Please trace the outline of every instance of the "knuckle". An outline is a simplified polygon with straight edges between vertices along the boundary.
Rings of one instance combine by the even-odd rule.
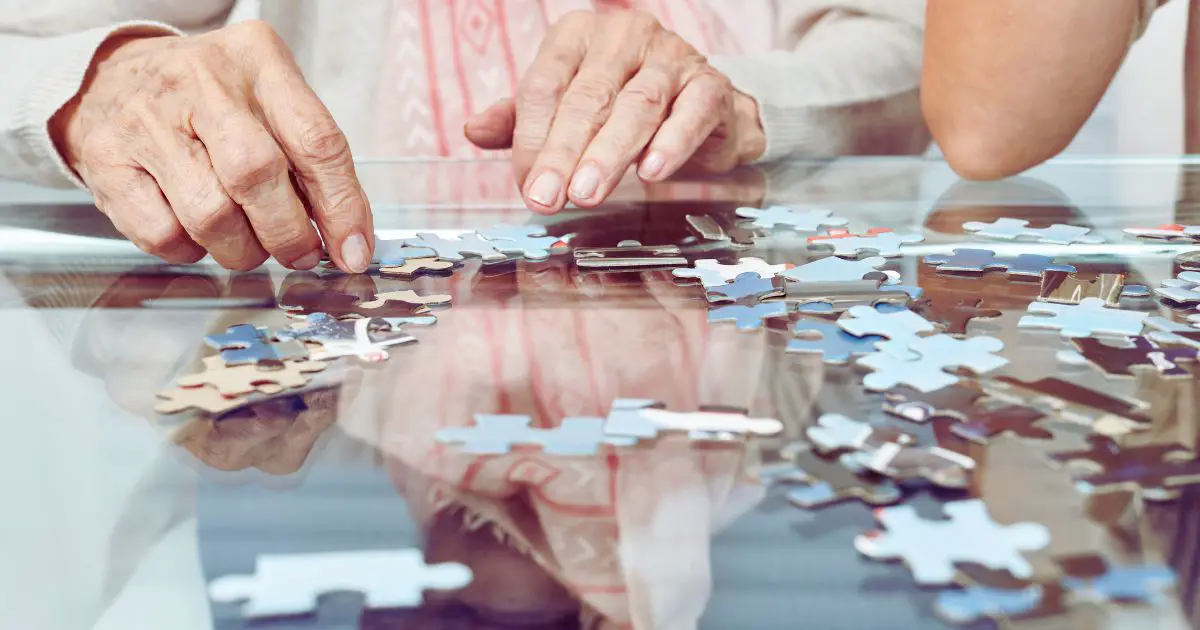
[[[582,118],[590,118],[605,117],[610,112],[619,89],[611,83],[597,78],[582,78],[573,84],[561,103],[566,113]]]
[[[316,120],[308,123],[302,127],[298,136],[299,145],[297,149],[300,157],[319,166],[336,165],[344,164],[349,161],[350,153],[348,141],[336,123],[330,117],[321,117]]]
[[[591,25],[595,16],[595,12],[584,10],[573,10],[564,15],[557,23],[554,28],[557,30],[573,30]]]
[[[162,258],[168,258],[174,255],[178,251],[187,247],[188,239],[187,235],[181,227],[173,222],[168,224],[149,225],[141,227],[138,236],[138,243],[141,249],[150,254]]]
[[[639,112],[650,113],[657,113],[666,111],[668,104],[667,86],[657,82],[653,84],[643,83],[627,86],[622,95],[627,101],[632,106]]]
[[[518,91],[520,100],[527,103],[538,104],[556,103],[561,97],[564,91],[563,83],[544,73],[529,73],[521,84]]]
[[[192,193],[184,203],[184,207],[179,208],[181,216],[192,232],[203,236],[221,234],[227,226],[235,208],[234,203],[225,195],[204,189]]]
[[[261,230],[259,234],[260,240],[268,251],[278,256],[302,255],[308,253],[313,247],[310,237],[311,232],[305,226],[293,223],[289,223],[269,230]]]
[[[262,187],[278,180],[286,171],[288,167],[286,159],[278,149],[264,148],[254,148],[237,152],[230,156],[228,165],[229,175],[226,184],[230,193],[240,198],[250,194]]]
[[[230,34],[242,41],[252,45],[265,45],[273,47],[283,43],[274,27],[265,21],[256,19],[243,21],[229,27]]]
[[[661,29],[662,26],[657,16],[650,12],[640,9],[624,13],[626,18],[631,27],[637,31],[642,32],[652,31]]]

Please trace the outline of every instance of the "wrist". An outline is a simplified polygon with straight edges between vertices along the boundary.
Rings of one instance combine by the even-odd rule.
[[[736,138],[738,139],[738,164],[745,164],[751,163],[761,158],[765,154],[767,146],[766,135],[761,120],[757,101],[752,97],[740,91],[734,91],[734,123],[737,128]]]

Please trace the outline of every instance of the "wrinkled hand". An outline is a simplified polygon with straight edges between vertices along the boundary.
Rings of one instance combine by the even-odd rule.
[[[750,97],[735,90],[728,79],[712,67],[700,53],[646,12],[631,11],[611,13],[575,12],[565,17],[550,30],[519,88],[517,99],[500,101],[467,123],[466,136],[481,148],[511,148],[518,185],[529,209],[550,215],[562,209],[568,200],[586,208],[602,203],[632,165],[637,162],[639,176],[646,181],[662,181],[686,165],[710,172],[723,172],[758,158],[766,148],[756,104]]]
[[[52,120],[51,131],[60,152],[88,186],[97,204],[119,230],[143,250],[173,263],[193,263],[208,253],[226,269],[252,269],[272,256],[285,266],[306,270],[320,263],[323,240],[334,262],[345,271],[362,272],[369,265],[374,234],[369,205],[355,172],[347,141],[324,105],[306,83],[284,42],[265,24],[250,21],[196,37],[155,37],[111,41],[98,55],[78,95]]]

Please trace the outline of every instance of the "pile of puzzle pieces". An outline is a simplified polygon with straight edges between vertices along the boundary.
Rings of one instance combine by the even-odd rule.
[[[763,472],[764,483],[785,487],[791,504],[809,511],[852,500],[876,507],[881,530],[863,533],[854,545],[866,558],[904,561],[917,585],[943,587],[936,611],[947,621],[964,623],[984,618],[1057,615],[1080,602],[1152,602],[1174,583],[1172,572],[1160,566],[1108,566],[1095,557],[1085,570],[1077,559],[1063,559],[1061,579],[1035,581],[1023,553],[1046,548],[1050,533],[1039,523],[997,524],[971,492],[979,449],[1000,436],[1049,441],[1055,423],[1071,423],[1091,431],[1090,449],[1052,453],[1062,465],[1087,461],[1093,468],[1075,478],[1083,494],[1133,492],[1146,501],[1170,501],[1185,485],[1200,482],[1200,465],[1186,446],[1130,445],[1124,440],[1151,425],[1148,406],[1056,378],[1025,381],[1006,374],[1005,344],[979,327],[1005,315],[982,298],[934,304],[919,287],[904,285],[892,262],[926,240],[921,234],[871,228],[855,233],[830,210],[779,207],[737,209],[735,217],[687,216],[688,227],[702,247],[691,251],[686,243],[647,244],[625,240],[608,247],[573,247],[571,236],[550,236],[543,227],[502,225],[451,238],[428,234],[398,241],[378,240],[375,274],[408,280],[424,274],[452,274],[470,257],[488,266],[522,260],[532,265],[565,255],[581,274],[667,271],[707,309],[708,322],[748,334],[784,334],[783,350],[803,360],[853,370],[890,423],[826,413],[783,451],[784,462]],[[1096,370],[1107,379],[1152,374],[1164,379],[1190,376],[1200,356],[1200,305],[1200,272],[1186,271],[1155,289],[1125,284],[1122,273],[1084,277],[1075,266],[1040,253],[1003,256],[987,248],[986,241],[1053,245],[1064,253],[1104,242],[1087,228],[1058,224],[1034,229],[1027,221],[1002,218],[991,223],[967,222],[962,230],[981,244],[947,248],[923,257],[920,264],[946,282],[967,282],[992,273],[1039,288],[1016,327],[1064,346],[1057,358],[1065,368]],[[378,294],[371,300],[294,286],[278,300],[295,323],[274,331],[245,324],[205,339],[215,353],[204,359],[205,369],[162,393],[164,414],[192,407],[214,414],[244,404],[248,396],[268,396],[302,386],[331,361],[352,357],[365,362],[386,360],[390,349],[416,341],[405,329],[436,323],[431,307],[446,306],[450,297],[406,290]],[[655,401],[617,399],[607,417],[539,418],[479,413],[439,432],[435,438],[446,450],[470,456],[497,456],[530,448],[552,457],[586,457],[638,446],[670,432],[698,443],[755,441],[781,433],[783,422],[726,409],[668,410]],[[804,263],[773,262],[740,253],[783,233],[803,236]],[[947,520],[924,520],[903,500],[924,487],[956,497],[942,506]],[[1128,232],[1135,239],[1200,242],[1200,227],[1165,226]],[[993,573],[966,580],[957,566],[964,561]],[[917,437],[930,424],[936,428],[933,443]],[[1158,305],[1170,311],[1167,317],[1150,312]]]

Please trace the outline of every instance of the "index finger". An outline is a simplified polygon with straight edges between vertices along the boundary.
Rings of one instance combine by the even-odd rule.
[[[344,272],[359,273],[366,271],[372,259],[374,231],[370,206],[355,171],[349,143],[329,112],[292,63],[286,69],[263,72],[256,83],[255,92],[267,125],[271,129],[292,166],[300,192],[307,197],[315,220],[331,258]]]

